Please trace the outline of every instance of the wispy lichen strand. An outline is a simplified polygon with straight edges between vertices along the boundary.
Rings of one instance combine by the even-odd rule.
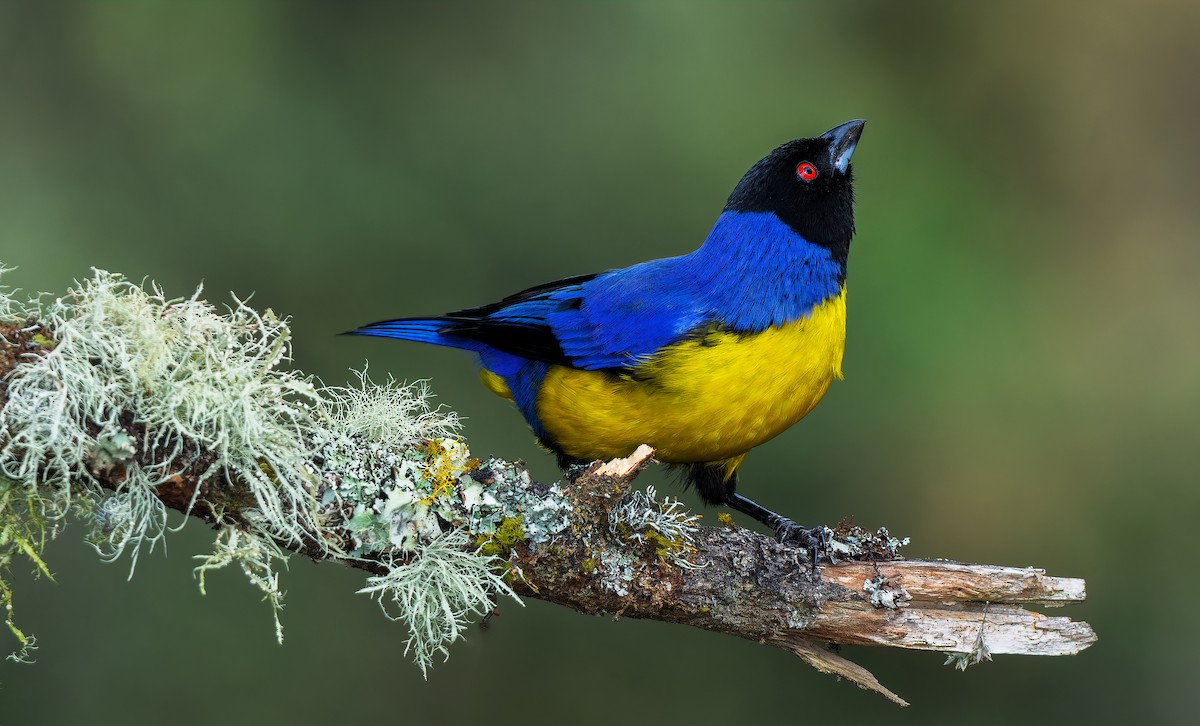
[[[479,555],[470,548],[471,538],[464,530],[457,528],[431,538],[407,560],[393,563],[385,574],[369,578],[367,586],[358,592],[375,596],[387,617],[401,621],[409,628],[410,636],[405,645],[405,654],[410,655],[425,675],[436,653],[448,656],[447,646],[461,636],[472,615],[484,615],[492,610],[495,597],[502,594],[521,602],[497,573],[501,562],[498,558]]]
[[[32,565],[35,574],[50,577],[50,572],[41,555],[47,536],[53,536],[57,522],[49,522],[40,514],[37,496],[10,479],[0,476],[0,606],[3,610],[6,627],[17,642],[17,649],[9,655],[9,660],[27,663],[36,647],[36,638],[19,628],[14,618],[14,593],[6,575],[12,569],[14,558],[23,557]]]
[[[206,594],[206,573],[237,563],[250,582],[263,592],[264,599],[271,607],[274,620],[276,639],[281,645],[283,641],[283,630],[279,615],[283,605],[283,594],[279,586],[279,565],[286,565],[287,557],[275,542],[260,536],[254,536],[236,527],[223,527],[218,534],[213,554],[194,556],[200,563],[194,570],[201,593]]]

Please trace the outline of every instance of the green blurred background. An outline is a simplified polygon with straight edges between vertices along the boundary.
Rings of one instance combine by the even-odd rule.
[[[101,565],[72,526],[48,551],[57,582],[17,576],[18,620],[40,638],[36,665],[0,664],[1,723],[777,723],[835,718],[849,723],[1194,722],[1200,641],[1194,551],[1200,351],[1196,185],[1200,6],[1194,3],[900,3],[885,1],[831,4],[726,2],[400,4],[304,3],[6,3],[0,6],[0,261],[20,267],[5,282],[58,293],[94,266],[160,282],[170,295],[187,295],[200,281],[218,302],[232,290],[294,318],[296,365],[336,384],[369,357],[372,374],[431,379],[439,400],[460,412],[474,452],[525,458],[540,478],[557,475],[514,411],[480,387],[468,355],[416,345],[333,337],[366,321],[479,304],[538,282],[688,251],[700,242],[741,172],[777,144],[860,116],[870,120],[855,158],[859,230],[852,253],[846,377],[807,420],[750,456],[742,481],[759,500],[811,524],[848,516],[913,538],[909,554],[1038,567],[1088,580],[1089,602],[1061,612],[1094,625],[1101,641],[1075,658],[1002,658],[959,674],[933,654],[853,648],[846,651],[915,705],[906,710],[816,672],[775,649],[682,627],[581,615],[531,600],[455,646],[426,682],[402,654],[403,631],[358,594],[363,574],[295,559],[287,575],[286,644],[274,644],[268,611],[238,572],[219,573],[201,598],[191,577],[192,555],[207,552],[212,533],[194,521],[126,580],[127,564]],[[645,478],[673,492],[661,471]]]

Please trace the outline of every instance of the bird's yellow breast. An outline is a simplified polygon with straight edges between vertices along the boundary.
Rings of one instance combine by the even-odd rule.
[[[840,378],[846,327],[845,289],[839,295],[815,307],[809,317],[753,335],[716,330],[662,349],[628,374],[550,366],[536,399],[536,414],[548,437],[567,454],[584,459],[605,459],[626,455],[642,442],[651,445],[661,461],[677,463],[733,460],[732,467],[748,450],[776,436],[802,418],[819,402],[834,378]]]

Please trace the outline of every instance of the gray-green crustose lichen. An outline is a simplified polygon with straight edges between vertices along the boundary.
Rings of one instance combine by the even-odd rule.
[[[581,563],[579,572],[597,580],[601,587],[619,596],[629,595],[635,578],[650,567],[678,567],[688,569],[706,566],[692,561],[696,550],[695,535],[700,517],[687,512],[679,501],[669,497],[659,500],[654,487],[650,486],[644,491],[633,491],[621,499],[609,512],[606,531],[597,536],[586,536],[584,543],[588,556]]]
[[[834,560],[840,559],[881,561],[895,559],[899,556],[899,549],[911,543],[909,537],[898,538],[891,535],[885,526],[873,532],[862,528],[845,519],[832,529],[826,528],[829,538],[829,556]]]
[[[539,544],[570,527],[570,505],[559,484],[545,485],[535,482],[523,468],[515,468],[497,459],[492,458],[483,463],[480,468],[462,480],[462,499],[469,529],[477,534],[492,535],[509,519],[520,519],[526,540],[532,544]]]
[[[879,574],[874,578],[864,581],[863,590],[867,595],[868,601],[877,608],[897,610],[912,600],[911,594],[900,584]]]

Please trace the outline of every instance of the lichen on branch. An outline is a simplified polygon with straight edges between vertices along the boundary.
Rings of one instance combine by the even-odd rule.
[[[460,606],[398,613],[412,629],[412,650],[423,669],[431,653],[459,635],[464,613],[485,611],[493,595],[512,593],[498,577],[494,557],[478,554],[457,529],[503,508],[485,492],[458,488],[459,476],[476,465],[456,435],[456,416],[432,407],[425,385],[374,384],[363,371],[353,387],[325,387],[282,364],[291,359],[288,322],[269,311],[260,313],[236,298],[221,312],[199,296],[171,300],[155,287],[147,289],[98,270],[63,297],[19,302],[10,290],[0,289],[5,363],[0,438],[0,574],[20,555],[48,574],[40,553],[48,533],[54,535],[73,511],[89,525],[86,537],[108,561],[128,555],[131,577],[142,549],[153,549],[167,533],[168,506],[205,517],[219,529],[216,548],[196,569],[202,591],[207,570],[237,563],[273,608],[277,627],[282,598],[278,567],[290,550],[328,559],[368,563],[377,574],[373,592],[395,593],[448,562],[463,576],[443,581],[461,586],[463,594],[445,593]],[[34,641],[8,619],[23,658]],[[12,593],[8,578],[0,578],[0,604],[11,605]]]
[[[288,320],[251,308],[236,297],[221,311],[200,297],[173,298],[98,270],[60,299],[43,294],[25,302],[0,285],[0,599],[21,660],[36,644],[14,621],[10,569],[23,558],[35,572],[50,575],[42,554],[45,541],[60,532],[72,512],[84,520],[87,537],[107,560],[128,557],[131,577],[139,555],[166,537],[170,508],[204,520],[218,531],[213,553],[197,556],[196,576],[202,593],[208,571],[236,564],[269,603],[280,640],[281,566],[293,552],[365,570],[370,575],[361,590],[408,628],[406,651],[423,672],[463,634],[470,619],[492,612],[498,598],[536,597],[578,610],[692,625],[781,647],[815,666],[904,703],[865,671],[822,646],[830,642],[948,651],[959,666],[1001,653],[1066,654],[1084,649],[1096,638],[1086,624],[1040,615],[1024,606],[1083,600],[1083,581],[1048,577],[1036,570],[898,560],[897,549],[908,540],[844,524],[831,531],[834,562],[813,575],[801,552],[724,520],[710,528],[676,502],[630,484],[653,454],[644,446],[627,459],[575,469],[562,483],[537,483],[519,463],[471,456],[453,413],[434,407],[425,384],[374,383],[363,369],[349,387],[327,387],[291,368]]]

